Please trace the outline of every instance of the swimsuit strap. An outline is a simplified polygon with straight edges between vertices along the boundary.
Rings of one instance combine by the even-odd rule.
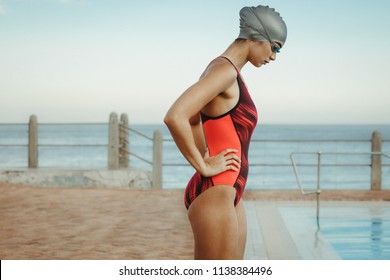
[[[239,73],[239,71],[230,59],[224,56],[220,56],[220,57],[225,59],[231,64],[232,64],[235,69],[236,69],[237,73]]]

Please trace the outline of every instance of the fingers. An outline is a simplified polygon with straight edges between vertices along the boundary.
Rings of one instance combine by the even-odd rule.
[[[226,162],[226,170],[230,170],[239,171],[240,167],[240,163],[238,161],[234,160],[229,160],[227,161]]]
[[[223,151],[219,154],[223,155],[225,162],[226,166],[226,170],[231,170],[238,171],[240,168],[241,158],[236,155],[238,154],[235,154],[239,151],[235,149],[227,149]]]
[[[211,157],[207,148],[204,158],[205,162],[208,167],[207,171],[205,171],[203,175],[207,177],[216,175],[225,171],[231,170],[234,171],[239,171],[241,167],[241,158],[237,154],[239,151],[236,149],[226,149],[219,153]]]
[[[237,162],[241,162],[241,158],[239,157],[235,154],[230,154],[225,156],[226,160],[232,160]]]
[[[238,162],[241,162],[241,158],[235,154],[239,151],[235,149],[227,149],[223,151],[220,154],[224,156],[226,160],[234,160]]]
[[[236,149],[227,149],[223,150],[220,154],[222,154],[226,156],[226,155],[231,153],[234,154],[238,152],[238,150]]]

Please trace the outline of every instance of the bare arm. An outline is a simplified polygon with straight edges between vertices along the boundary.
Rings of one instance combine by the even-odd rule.
[[[215,65],[211,65],[202,78],[183,93],[170,108],[165,117],[164,121],[168,127],[177,146],[183,155],[194,168],[201,174],[207,177],[215,175],[230,169],[238,170],[239,166],[239,158],[234,154],[229,154],[237,150],[228,149],[213,157],[210,157],[206,154],[204,158],[202,151],[206,148],[203,141],[203,149],[200,137],[200,125],[199,112],[212,100],[232,85],[236,78],[236,72],[231,66],[217,62]]]
[[[195,143],[197,147],[197,148],[202,155],[204,155],[206,151],[206,143],[202,125],[199,114],[197,114],[189,120],[191,127],[191,128]]]

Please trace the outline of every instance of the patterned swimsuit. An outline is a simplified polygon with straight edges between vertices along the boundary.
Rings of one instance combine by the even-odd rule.
[[[229,170],[211,177],[205,177],[196,172],[190,180],[185,190],[184,199],[185,205],[188,210],[191,203],[202,193],[213,186],[220,185],[233,186],[236,190],[236,197],[234,203],[235,207],[238,204],[242,196],[246,183],[249,165],[248,162],[248,153],[251,136],[257,123],[257,113],[256,108],[253,102],[238,70],[230,60],[225,57],[222,57],[229,61],[235,68],[237,72],[237,80],[239,87],[240,96],[238,101],[234,108],[227,112],[217,117],[210,117],[200,112],[207,145],[211,157],[228,148],[238,149],[237,153],[241,159],[241,166],[239,171]]]

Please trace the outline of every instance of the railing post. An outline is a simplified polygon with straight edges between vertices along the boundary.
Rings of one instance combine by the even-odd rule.
[[[29,121],[29,134],[28,155],[28,167],[31,168],[37,168],[38,166],[38,129],[37,118],[35,115],[31,115]]]
[[[128,168],[129,166],[129,145],[128,122],[128,118],[127,114],[122,113],[124,114],[121,114],[120,122],[119,137],[119,164],[120,168]]]
[[[320,227],[319,219],[320,211],[320,204],[321,182],[321,156],[322,152],[318,150],[317,155],[317,161],[318,159],[317,166],[317,189],[316,194],[317,206],[317,210],[316,215],[318,230]]]
[[[113,170],[119,169],[119,127],[118,116],[115,112],[110,114],[109,125],[109,129],[108,150],[108,169]]]
[[[371,158],[371,190],[381,190],[382,172],[382,156],[380,155],[372,155]],[[376,153],[381,153],[382,151],[382,139],[381,135],[379,131],[374,131],[372,135],[372,145],[371,152]]]
[[[162,165],[163,161],[162,142],[162,136],[161,131],[157,130],[154,132],[153,139],[153,169],[152,174],[153,178],[152,187],[155,189],[161,189],[162,187]]]

